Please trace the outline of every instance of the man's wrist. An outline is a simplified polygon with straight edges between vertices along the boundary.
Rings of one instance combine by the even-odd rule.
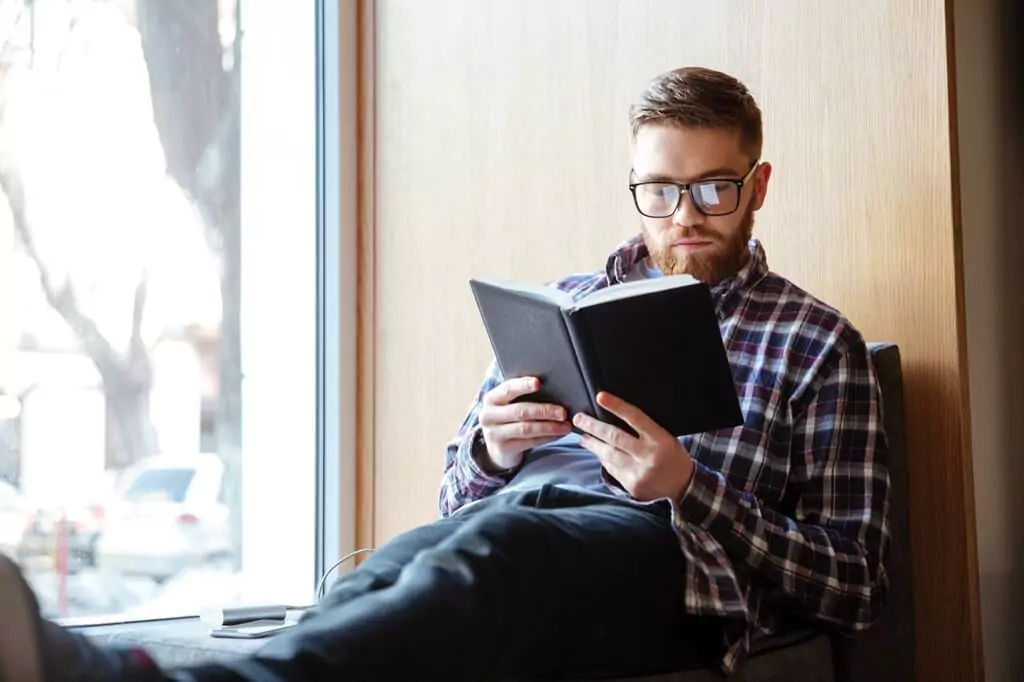
[[[470,446],[470,453],[477,464],[484,473],[490,476],[506,476],[511,473],[514,468],[502,468],[497,465],[491,457],[481,428],[477,428],[473,434]]]
[[[694,460],[688,456],[687,458],[689,467],[684,472],[683,482],[678,492],[673,499],[680,500],[688,494],[693,484],[693,480],[696,472],[696,466]]]
[[[676,501],[682,518],[689,522],[707,529],[709,523],[715,519],[722,511],[722,499],[725,493],[725,487],[726,483],[723,475],[702,465],[694,460],[694,470],[688,485]]]

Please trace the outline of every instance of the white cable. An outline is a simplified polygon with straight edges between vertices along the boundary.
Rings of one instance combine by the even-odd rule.
[[[349,559],[360,554],[375,552],[373,548],[363,548],[351,552],[346,555],[334,563],[325,573],[318,585],[316,593],[316,600],[318,604],[321,601],[326,581],[333,571],[339,567],[343,563]]]

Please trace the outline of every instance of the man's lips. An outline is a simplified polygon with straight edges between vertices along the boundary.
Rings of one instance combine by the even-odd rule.
[[[672,245],[688,249],[699,248],[713,244],[710,240],[700,239],[684,239],[676,242]]]

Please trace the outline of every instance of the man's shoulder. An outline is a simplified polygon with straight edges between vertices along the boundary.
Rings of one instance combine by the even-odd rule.
[[[807,341],[814,342],[835,350],[839,355],[864,344],[863,337],[850,320],[839,310],[782,275],[769,271],[752,289],[749,296],[748,315],[755,319],[772,320],[772,327],[788,329],[790,333]]]

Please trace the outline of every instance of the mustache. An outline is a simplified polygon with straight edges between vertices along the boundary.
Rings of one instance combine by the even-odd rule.
[[[676,233],[669,236],[665,243],[670,244],[674,244],[683,240],[694,240],[719,241],[719,234],[709,231],[695,230],[690,228]]]

